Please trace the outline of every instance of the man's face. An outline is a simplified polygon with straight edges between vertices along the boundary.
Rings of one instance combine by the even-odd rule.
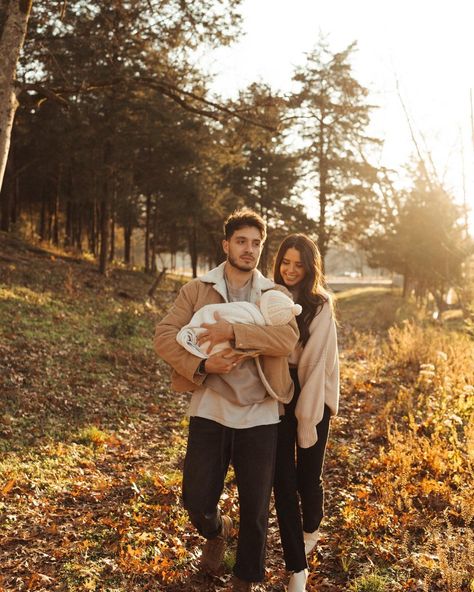
[[[256,227],[250,226],[244,226],[233,233],[229,240],[223,240],[223,249],[227,256],[227,260],[230,265],[240,271],[246,272],[254,270],[258,264],[263,247],[263,242],[259,231]]]

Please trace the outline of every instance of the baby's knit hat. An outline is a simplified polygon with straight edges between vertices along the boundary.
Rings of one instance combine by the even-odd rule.
[[[288,323],[293,317],[298,315],[302,312],[302,308],[299,304],[295,304],[292,299],[279,290],[268,290],[261,295],[259,306],[266,323],[269,325],[283,325]]]

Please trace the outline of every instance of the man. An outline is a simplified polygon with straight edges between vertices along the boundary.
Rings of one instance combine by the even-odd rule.
[[[155,350],[173,368],[172,387],[176,391],[193,393],[189,409],[190,420],[188,442],[183,474],[183,502],[193,524],[206,540],[201,561],[202,568],[217,573],[222,563],[226,541],[232,529],[230,517],[220,515],[218,505],[229,463],[233,463],[239,496],[240,524],[233,580],[233,592],[251,591],[253,583],[264,580],[264,564],[269,505],[273,479],[279,409],[276,398],[268,396],[252,356],[259,355],[263,374],[277,398],[285,402],[292,396],[293,385],[289,374],[287,357],[296,345],[299,335],[295,319],[282,326],[235,325],[217,317],[215,323],[202,325],[207,329],[199,341],[210,341],[210,349],[217,343],[228,341],[235,345],[203,360],[185,350],[175,339],[179,330],[188,323],[195,312],[207,304],[237,301],[257,302],[262,293],[271,289],[286,290],[266,278],[256,269],[266,236],[266,227],[262,218],[252,210],[244,209],[233,213],[225,222],[223,248],[227,257],[226,261],[202,277],[183,286],[171,310],[156,327]],[[242,353],[250,356],[242,361]]]

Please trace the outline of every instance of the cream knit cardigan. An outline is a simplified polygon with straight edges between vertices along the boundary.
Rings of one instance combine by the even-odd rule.
[[[312,321],[309,328],[310,336],[300,355],[297,365],[298,377],[301,389],[295,412],[298,423],[297,432],[298,445],[302,448],[308,448],[314,445],[317,441],[316,425],[322,420],[324,412],[324,404],[328,405],[332,415],[336,415],[338,411],[339,397],[339,365],[336,326],[329,303],[325,303],[322,308]]]

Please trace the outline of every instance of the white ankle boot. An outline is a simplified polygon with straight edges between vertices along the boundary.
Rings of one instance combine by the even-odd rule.
[[[306,583],[308,575],[308,569],[305,569],[298,572],[294,572],[291,576],[289,582],[288,588],[288,592],[304,592],[306,589]]]
[[[319,538],[319,532],[320,531],[316,530],[314,532],[310,533],[304,532],[304,534],[305,554],[307,555],[312,551],[316,544]]]

